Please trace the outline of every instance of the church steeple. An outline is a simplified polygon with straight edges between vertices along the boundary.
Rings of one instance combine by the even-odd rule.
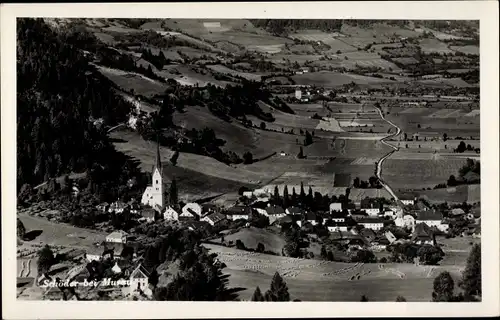
[[[161,168],[162,169],[160,153],[160,146],[158,136],[157,139],[157,145],[156,160],[155,165],[153,169],[153,171],[158,168],[158,169],[160,173],[162,172]]]

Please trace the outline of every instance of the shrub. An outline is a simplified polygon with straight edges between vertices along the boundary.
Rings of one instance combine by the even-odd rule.
[[[236,242],[236,248],[242,250],[246,250],[246,248],[243,242],[239,239],[237,239]]]

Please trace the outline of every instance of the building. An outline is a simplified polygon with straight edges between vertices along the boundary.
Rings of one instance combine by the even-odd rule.
[[[242,195],[242,196],[247,198],[250,199],[253,197],[253,192],[251,191],[244,191]]]
[[[109,212],[110,205],[106,202],[105,202],[103,203],[102,203],[98,205],[97,205],[96,209],[100,211],[105,213],[108,212]]]
[[[412,234],[411,238],[411,242],[417,244],[422,245],[426,244],[433,245],[436,245],[435,236],[432,230],[429,226],[424,223],[418,223],[415,227],[415,229]]]
[[[295,92],[295,98],[299,100],[301,100],[302,96],[302,91],[300,89],[296,89]]]
[[[233,221],[241,219],[248,220],[251,218],[252,210],[253,209],[248,206],[236,206],[229,208],[226,212],[226,218],[229,220],[233,220]]]
[[[142,196],[141,200],[141,204],[149,206],[161,212],[166,204],[166,196],[165,198],[166,185],[165,187],[166,180],[164,177],[161,160],[160,153],[159,142],[157,145],[157,151],[155,164],[152,171],[152,185],[147,187]]]
[[[94,247],[96,246],[89,248],[85,251],[84,257],[88,262],[97,261],[101,261],[103,257],[104,248],[102,247]]]
[[[406,228],[412,230],[414,229],[416,222],[415,218],[411,215],[405,215],[401,217],[399,215],[394,221],[396,226],[403,228]]]
[[[312,212],[307,212],[309,213],[306,213],[303,220],[298,220],[297,223],[301,228],[304,221],[305,223],[309,223],[314,226],[318,224],[317,221],[317,216],[316,214]]]
[[[191,221],[187,221],[185,224],[185,226],[189,229],[187,230],[193,231],[202,229],[206,227],[208,227],[209,224],[205,221],[197,221],[193,220]]]
[[[131,274],[129,279],[130,283],[130,293],[133,293],[135,291],[144,291],[148,289],[149,283],[149,277],[150,273],[141,265],[143,264],[139,264],[136,269],[133,270]]]
[[[285,210],[285,213],[289,215],[302,215],[306,212],[304,210],[298,207],[293,207],[295,206],[291,207],[290,207]]]
[[[329,207],[330,211],[330,213],[334,212],[335,211],[342,211],[343,207],[342,209],[342,203],[338,202],[334,203],[331,203]]]
[[[460,208],[456,208],[452,209],[449,213],[449,216],[452,217],[457,217],[457,218],[462,216],[466,215],[466,214],[464,210]]]
[[[266,210],[266,214],[269,218],[270,223],[272,224],[273,222],[286,216],[286,213],[284,209],[280,206],[273,205],[269,205],[265,210]]]
[[[361,199],[360,208],[361,210],[366,212],[369,216],[378,216],[380,212],[380,205],[376,203],[370,199],[363,199],[362,201]]]
[[[115,201],[117,202],[113,202],[109,207],[108,212],[117,214],[121,214],[125,212],[126,210],[130,210],[130,206],[128,204],[121,201]]]
[[[179,220],[179,213],[174,209],[170,206],[168,206],[164,212],[163,214],[163,218],[166,220],[171,221],[175,221]]]
[[[384,226],[383,219],[370,217],[366,217],[368,218],[362,218],[356,221],[357,223],[365,228],[371,229],[376,231],[377,230],[381,230],[383,227]]]
[[[129,235],[125,232],[120,230],[118,231],[113,232],[106,237],[106,242],[113,243],[126,243]]]
[[[400,197],[400,201],[405,205],[414,205],[415,203],[416,198],[412,197],[403,196],[405,197]]]
[[[189,203],[187,203],[182,209],[182,211],[181,216],[186,217],[193,217],[197,219],[201,218],[202,214],[202,208],[200,204],[193,202]]]
[[[156,219],[157,211],[151,208],[146,208],[142,210],[141,211],[140,213],[142,217],[141,219],[143,219],[147,221],[148,222],[154,222]]]
[[[339,223],[345,222],[347,216],[345,212],[341,211],[330,211],[330,216],[329,218],[333,221]]]
[[[350,227],[346,222],[336,222],[332,220],[330,220],[326,222],[325,225],[327,229],[330,233],[342,231],[343,232],[347,232]]]
[[[223,221],[224,221],[226,217],[222,214],[218,213],[216,213],[215,212],[208,215],[201,219],[201,221],[204,221],[208,223],[212,226],[215,226],[219,224]]]
[[[449,226],[447,223],[443,223],[443,218],[442,214],[434,210],[430,210],[426,211],[420,211],[417,213],[417,217],[415,220],[416,225],[423,223],[430,227],[435,227],[439,230],[445,232],[448,230]]]
[[[387,209],[388,210],[386,210],[380,214],[382,214],[382,216],[391,218],[392,219],[396,219],[397,217],[397,213],[395,211]]]

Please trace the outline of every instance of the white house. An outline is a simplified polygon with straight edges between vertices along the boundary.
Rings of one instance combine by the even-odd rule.
[[[168,206],[164,212],[163,215],[163,217],[165,220],[172,221],[172,220],[177,221],[179,218],[179,213],[174,209],[170,206]]]
[[[329,209],[330,209],[330,213],[332,213],[334,211],[342,211],[342,203],[337,202],[335,203],[331,203]]]
[[[267,217],[268,215],[271,224],[277,220],[282,218],[286,216],[286,212],[285,211],[281,206],[269,205],[270,206],[266,207]]]
[[[163,210],[166,203],[165,194],[165,180],[163,176],[162,165],[160,155],[159,144],[157,144],[157,150],[156,161],[152,173],[152,185],[147,187],[142,196],[141,200],[141,204],[149,206],[157,210]]]
[[[383,220],[379,218],[373,218],[369,217],[367,218],[363,218],[358,220],[357,223],[365,228],[371,229],[376,231],[377,230],[381,230],[383,227]]]
[[[416,225],[411,237],[411,242],[422,245],[427,244],[431,245],[435,245],[436,244],[434,234],[429,226],[423,223],[420,223]]]
[[[236,206],[229,208],[226,212],[226,218],[229,220],[233,220],[233,221],[241,219],[248,220],[249,220],[251,216],[252,210],[250,207],[246,206]]]
[[[253,192],[251,191],[244,191],[242,195],[247,198],[251,199],[253,195]]]
[[[295,98],[299,100],[302,98],[302,91],[300,89],[296,89],[295,92]]]
[[[113,232],[106,237],[106,242],[115,243],[126,243],[127,241],[128,233],[120,230],[118,231]]]
[[[268,216],[268,214],[266,210],[265,209],[257,208],[253,208],[257,213],[261,215]]]
[[[363,199],[362,201],[361,199],[361,204],[360,208],[363,212],[364,211],[370,216],[374,217],[378,216],[380,212],[380,208],[379,204],[375,203],[369,199]]]
[[[154,222],[156,219],[156,213],[157,213],[154,209],[148,208],[145,209],[141,211],[141,213],[142,218],[141,219],[146,221],[149,222]]]
[[[312,212],[307,212],[304,218],[305,222],[307,222],[313,225],[313,226],[317,225],[317,218],[316,214]],[[298,220],[297,223],[301,228],[302,226],[302,220]]]
[[[115,265],[111,268],[113,269],[111,269],[113,273],[118,274],[122,272],[122,269],[118,266],[118,262],[115,262]]]
[[[201,221],[204,221],[208,223],[212,226],[218,225],[221,222],[226,218],[223,214],[217,213],[212,213],[208,215],[201,219]]]
[[[288,207],[285,211],[286,214],[291,215],[301,215],[305,213],[304,210],[298,207]]]
[[[130,208],[131,207],[127,204],[121,201],[115,201],[117,202],[113,202],[109,207],[108,212],[112,213],[119,214],[123,213],[125,210],[129,210]]]
[[[415,220],[416,224],[417,225],[421,223],[423,223],[429,227],[435,227],[439,230],[445,232],[448,230],[449,226],[447,223],[443,223],[443,218],[442,214],[434,210],[431,210],[427,211],[422,211],[418,212],[417,217]]]
[[[102,257],[104,249],[101,247],[91,247],[86,251],[85,256],[86,260],[89,262],[102,260]]]
[[[193,203],[187,203],[182,209],[181,217],[182,216],[194,216],[200,218],[202,215],[202,206],[197,203],[191,202]]]
[[[401,197],[400,200],[404,205],[414,205],[415,203],[415,198],[409,197]]]
[[[412,230],[414,229],[416,223],[414,217],[410,215],[405,215],[402,217],[398,216],[394,221],[396,226],[403,228],[408,228]]]
[[[340,222],[341,223],[334,223],[330,225],[327,225],[327,228],[329,232],[339,232],[337,231],[347,232],[348,230],[348,225],[344,223]]]
[[[149,279],[149,273],[140,263],[139,265],[131,274],[129,279],[130,283],[130,293],[133,293],[135,291],[144,291],[149,288],[148,287],[149,283],[148,277]]]
[[[381,214],[385,217],[391,217],[389,218],[393,219],[397,218],[397,215],[395,211],[391,210],[386,210]]]

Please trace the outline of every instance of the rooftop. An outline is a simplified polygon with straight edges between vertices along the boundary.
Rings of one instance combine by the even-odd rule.
[[[444,218],[443,217],[441,213],[434,210],[428,210],[426,211],[418,211],[417,214],[417,221],[440,221]]]

